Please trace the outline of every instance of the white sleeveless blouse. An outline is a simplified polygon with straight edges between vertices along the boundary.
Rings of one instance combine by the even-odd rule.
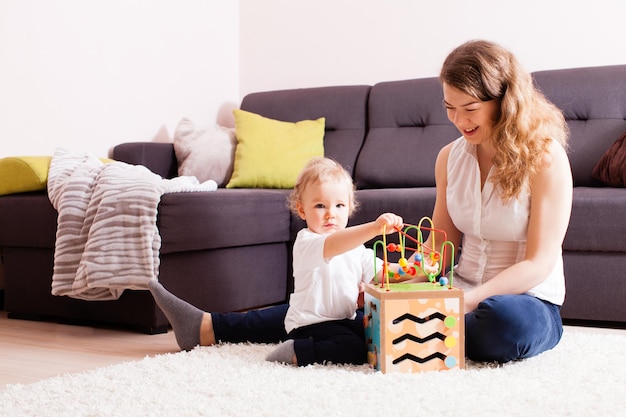
[[[524,259],[526,246],[526,238],[530,209],[530,191],[528,185],[523,188],[518,198],[505,203],[501,200],[498,188],[488,178],[481,192],[480,172],[476,155],[476,146],[469,143],[462,137],[455,141],[449,155],[447,167],[447,207],[453,223],[463,233],[459,262],[454,271],[454,284],[465,290],[471,289],[490,279],[506,268]],[[563,264],[561,255],[545,281],[526,293],[558,305],[563,304],[565,292]]]

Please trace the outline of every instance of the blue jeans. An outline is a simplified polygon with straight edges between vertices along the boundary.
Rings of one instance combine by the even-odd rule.
[[[363,315],[361,311],[357,312],[357,317],[353,320],[342,320],[322,323],[297,329],[288,336],[284,327],[284,321],[288,307],[288,303],[258,310],[253,310],[243,313],[211,313],[216,341],[235,343],[245,342],[262,343],[274,343],[283,341],[291,338],[295,340],[294,348],[299,365],[303,366],[314,363],[322,363],[326,362],[359,364],[367,362],[367,352],[364,338]]]
[[[276,343],[288,339],[284,326],[284,321],[288,308],[288,304],[282,304],[258,310],[253,310],[243,313],[211,313],[216,342],[239,343],[243,342],[264,343]]]
[[[534,356],[553,348],[560,340],[563,330],[560,315],[560,307],[528,295],[503,295],[489,298],[480,303],[477,309],[467,314],[465,318],[466,357],[475,361],[498,362],[502,363]],[[271,307],[242,313],[211,313],[216,340],[220,342],[231,342],[276,343],[289,338],[284,329],[284,320],[288,307],[287,303]]]
[[[466,357],[475,361],[498,362],[504,363],[509,361],[531,357],[551,349],[557,345],[561,338],[563,332],[562,321],[560,315],[560,306],[552,304],[529,295],[523,294],[494,296],[486,299],[479,304],[478,308],[465,316]]]
[[[348,319],[322,322],[298,328],[289,333],[289,338],[294,340],[294,349],[299,366],[304,366],[316,363],[322,364],[328,362],[336,364],[362,364],[367,362],[367,348],[365,340],[363,321],[363,313],[358,311],[355,319]]]

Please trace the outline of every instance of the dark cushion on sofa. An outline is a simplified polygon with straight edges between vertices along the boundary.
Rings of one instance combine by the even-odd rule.
[[[622,89],[616,87],[626,81],[626,66],[605,66],[599,70],[592,67],[533,72],[535,83],[553,103],[562,110],[570,128],[570,149],[568,153],[572,167],[575,186],[597,185],[598,181],[592,177],[592,170],[604,153],[626,129],[626,100]]]
[[[443,98],[441,85],[437,78],[418,79],[378,83],[371,88],[369,104],[369,130],[359,158],[355,173],[355,180],[359,188],[382,188],[434,186],[434,170],[437,154],[443,146],[460,136],[459,132],[448,120],[442,102]]]
[[[626,130],[622,134],[605,153],[595,166],[592,172],[592,176],[607,185],[615,187],[622,187],[626,186]]]
[[[174,148],[172,143],[138,142],[130,142],[117,145],[113,149],[113,159],[136,165],[143,165],[164,178],[173,178],[178,176],[178,166]]]
[[[581,251],[626,252],[626,223],[624,219],[624,207],[626,207],[626,189],[620,188],[590,187],[575,187],[573,191],[573,207],[568,229],[563,246],[564,250]]]
[[[163,195],[159,206],[158,225],[162,240],[161,254],[169,253],[262,244],[289,241],[290,214],[287,205],[288,190],[268,189],[221,189],[212,192],[194,193],[176,193]]]
[[[46,192],[34,192],[0,196],[0,231],[0,246],[24,247],[33,248],[54,248],[55,244],[57,217],[57,213],[51,204]]]
[[[403,217],[404,223],[417,224],[423,216],[432,216],[435,200],[436,191],[434,187],[418,187],[416,188],[391,188],[372,190],[373,189],[357,190],[355,197],[360,202],[360,206],[350,219],[350,224],[359,224],[375,220],[383,212],[392,210],[395,213]]]

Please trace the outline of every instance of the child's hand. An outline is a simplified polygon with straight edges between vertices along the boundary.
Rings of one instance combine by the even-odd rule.
[[[384,213],[379,216],[375,222],[376,226],[382,235],[384,229],[385,233],[388,234],[395,232],[395,228],[402,228],[404,224],[402,217],[396,215],[392,213]]]

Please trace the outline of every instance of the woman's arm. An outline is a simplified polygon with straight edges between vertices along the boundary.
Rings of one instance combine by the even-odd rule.
[[[453,144],[452,142],[441,149],[438,155],[435,168],[436,190],[436,199],[432,219],[434,228],[442,230],[446,232],[448,241],[452,243],[457,253],[461,242],[461,233],[454,224],[450,216],[448,211],[446,191],[447,191],[447,167],[449,154]],[[431,233],[427,241],[427,245],[432,248],[434,243],[432,241],[433,237]],[[442,259],[443,265],[449,265],[449,259]]]
[[[559,144],[553,142],[549,153],[545,155],[543,167],[530,184],[531,200],[530,215],[527,236],[526,254],[522,261],[513,265],[480,286],[465,293],[465,302],[466,312],[473,311],[482,300],[494,295],[507,294],[520,294],[525,292],[544,281],[561,255],[561,248],[569,222],[572,203],[572,192],[573,188],[570,164],[565,151]]]

